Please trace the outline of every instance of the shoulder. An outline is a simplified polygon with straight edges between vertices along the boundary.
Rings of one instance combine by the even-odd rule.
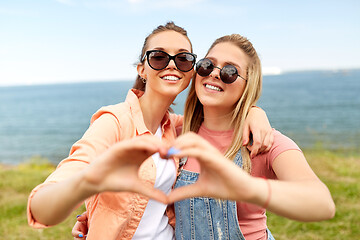
[[[291,139],[285,135],[280,132],[276,130],[274,130],[274,142],[269,152],[276,152],[280,151],[281,152],[287,150],[293,149],[300,150],[300,149],[296,143]]]
[[[104,115],[110,115],[116,119],[118,121],[129,113],[130,113],[130,106],[127,102],[124,102],[113,105],[103,106],[92,115],[91,122],[92,123],[99,118]]]
[[[131,113],[131,109],[130,105],[126,102],[121,103],[102,107],[96,112],[93,115],[90,122],[90,126],[88,131],[91,129],[96,132],[101,132],[106,135],[116,134],[116,140],[126,136],[132,136],[135,125],[134,120]]]
[[[274,141],[273,145],[269,151],[266,155],[267,161],[271,167],[275,158],[280,154],[286,151],[291,150],[296,150],[301,151],[301,150],[297,144],[290,138],[280,132],[276,130],[274,130]]]
[[[255,156],[252,160],[252,169],[254,166],[254,171],[255,175],[263,176],[263,175],[271,178],[275,176],[274,172],[270,169],[272,169],[272,165],[276,157],[280,155],[282,153],[288,150],[297,150],[301,151],[297,144],[291,139],[277,130],[274,130],[274,142],[271,148],[268,152]],[[272,173],[264,174],[262,173],[262,171],[269,171]]]

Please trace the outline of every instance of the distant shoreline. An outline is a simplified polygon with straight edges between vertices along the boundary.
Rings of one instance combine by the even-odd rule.
[[[305,155],[310,154],[321,154],[319,155],[333,154],[340,155],[346,157],[360,157],[360,149],[358,148],[349,148],[327,149],[315,147],[311,148],[303,148],[301,149],[302,151]],[[22,162],[18,162],[13,164],[0,162],[0,169],[13,169],[21,165],[25,165],[40,166],[56,167],[58,163],[51,162],[50,160],[45,157],[40,156],[36,155]]]
[[[96,83],[119,82],[117,81],[126,82],[135,82],[135,75],[133,79],[128,78],[108,79],[101,80],[101,79],[74,80],[67,80],[48,82],[40,82],[22,83],[8,84],[0,83],[0,88],[13,87],[19,87],[38,86],[57,85],[80,84],[87,84]],[[274,76],[290,74],[309,73],[314,73],[318,72],[322,73],[327,72],[336,74],[340,73],[341,74],[347,74],[354,71],[360,71],[360,67],[356,68],[347,68],[325,69],[313,69],[295,70],[297,69],[291,70],[282,70],[281,68],[277,68],[273,71],[271,67],[269,71],[262,72],[264,77],[270,76]]]

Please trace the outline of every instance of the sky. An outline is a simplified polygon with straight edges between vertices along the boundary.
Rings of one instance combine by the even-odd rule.
[[[238,33],[248,38],[254,45],[262,62],[264,74],[275,74],[288,71],[313,70],[330,70],[360,68],[360,1],[356,0],[281,1],[257,0],[249,1],[235,0],[121,0],[0,0],[0,86],[64,83],[87,81],[107,81],[134,80],[137,74],[135,64],[138,58],[145,38],[156,26],[172,21],[186,29],[193,44],[194,52],[198,55],[198,59],[202,58],[211,44],[216,38],[233,33]]]

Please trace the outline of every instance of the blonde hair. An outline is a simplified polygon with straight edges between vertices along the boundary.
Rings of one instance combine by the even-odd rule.
[[[247,82],[243,93],[241,97],[232,112],[232,121],[231,123],[234,127],[234,133],[232,142],[224,156],[230,159],[234,159],[238,151],[241,150],[243,161],[243,169],[249,173],[251,172],[251,161],[248,149],[242,145],[242,140],[243,126],[247,115],[251,107],[255,105],[261,94],[262,84],[262,80],[261,63],[256,51],[250,41],[246,38],[238,34],[230,34],[217,39],[210,47],[206,55],[218,44],[227,42],[233,44],[241,49],[250,58],[246,70],[246,76]],[[183,133],[190,131],[198,132],[199,129],[204,118],[203,107],[198,98],[195,89],[195,78],[193,79],[185,105]]]
[[[160,25],[156,28],[145,38],[143,46],[141,53],[139,57],[139,63],[143,64],[145,60],[142,61],[142,58],[148,49],[148,43],[151,38],[155,35],[162,32],[169,31],[174,31],[179,33],[186,37],[190,44],[191,48],[191,52],[193,51],[192,47],[192,43],[188,37],[187,32],[184,28],[181,27],[176,25],[175,23],[171,21],[172,22],[168,22],[164,25]],[[138,75],[133,86],[133,88],[140,90],[145,91],[145,88],[146,82],[143,82],[143,81],[139,75]]]

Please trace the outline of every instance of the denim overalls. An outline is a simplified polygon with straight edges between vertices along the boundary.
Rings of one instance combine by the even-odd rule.
[[[236,202],[227,200],[219,200],[211,198],[201,197],[187,199],[174,203],[176,220],[175,233],[177,240],[190,240],[200,239],[209,240],[234,239],[245,240],[245,239],[240,229],[237,216]],[[181,170],[175,185],[175,188],[195,183],[197,180],[199,174],[185,170]],[[239,150],[235,158],[235,162],[238,166],[242,167],[242,158]],[[268,236],[268,240],[275,240],[268,229],[267,228]]]

